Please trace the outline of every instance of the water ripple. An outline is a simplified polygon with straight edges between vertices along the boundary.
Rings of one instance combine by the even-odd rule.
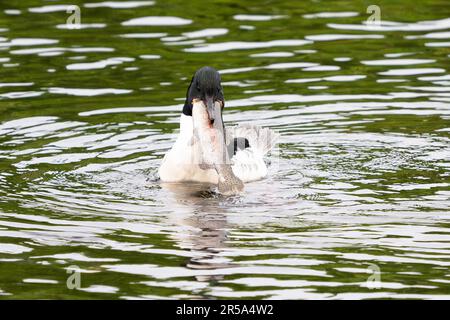
[[[313,5],[297,2],[269,7],[257,3],[247,10],[235,3],[208,4],[216,14],[212,22],[198,15],[205,5],[196,1],[170,6],[158,1],[93,1],[83,4],[82,23],[78,30],[68,30],[66,4],[49,4],[6,8],[0,39],[1,102],[0,129],[0,296],[4,298],[55,297],[145,299],[165,298],[363,299],[390,298],[405,299],[448,299],[450,252],[449,214],[450,78],[448,67],[449,20],[417,3],[405,23],[396,4],[383,4],[383,12],[389,12],[393,21],[382,21],[379,26],[368,24],[365,8]],[[161,183],[156,172],[162,157],[177,138],[180,112],[193,71],[206,63],[221,71],[226,100],[224,119],[227,125],[249,123],[270,127],[280,133],[280,141],[267,159],[269,171],[268,179],[247,184],[243,195],[225,198],[215,192],[214,186],[201,184]],[[82,274],[82,289],[67,292],[67,273],[76,266]],[[378,269],[381,280],[375,289],[369,280]],[[443,8],[446,1],[435,0]]]

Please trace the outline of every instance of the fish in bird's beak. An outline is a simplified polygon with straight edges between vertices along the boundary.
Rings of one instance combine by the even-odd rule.
[[[208,67],[203,67],[196,72],[192,80],[188,90],[185,105],[182,112],[193,117],[194,131],[194,135],[199,143],[201,151],[201,160],[200,167],[207,168],[213,168],[217,171],[219,178],[219,192],[227,194],[234,194],[243,190],[243,182],[235,176],[232,170],[229,156],[227,151],[225,137],[225,130],[222,115],[222,110],[224,106],[224,99],[220,75],[215,69]]]
[[[194,132],[201,149],[201,161],[200,168],[215,169],[218,175],[218,186],[220,194],[231,195],[237,194],[243,190],[243,184],[241,180],[235,176],[232,170],[231,163],[228,153],[225,140],[224,124],[222,118],[222,108],[220,102],[214,102],[211,107],[205,106],[204,102],[200,100],[193,101],[193,112]]]

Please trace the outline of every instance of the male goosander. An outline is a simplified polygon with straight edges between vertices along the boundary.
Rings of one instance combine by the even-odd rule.
[[[243,183],[258,180],[267,175],[267,168],[263,158],[273,147],[278,136],[275,132],[269,129],[250,125],[241,125],[225,129],[222,117],[222,111],[225,104],[220,74],[214,69],[210,67],[204,67],[196,71],[188,88],[185,102],[180,120],[180,133],[173,147],[165,156],[159,169],[160,179],[164,182],[200,182],[217,184],[221,194],[237,194],[243,190]]]

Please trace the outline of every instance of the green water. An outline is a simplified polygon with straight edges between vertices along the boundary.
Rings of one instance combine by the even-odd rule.
[[[194,1],[70,2],[80,7],[81,29],[67,29],[66,1],[13,0],[0,2],[0,299],[131,299],[135,298],[286,299],[450,298],[450,173],[450,17],[450,6],[447,0],[411,1],[379,1],[382,25],[367,25],[369,1]],[[206,64],[221,71],[226,101],[224,119],[227,124],[251,123],[276,129],[282,136],[271,156],[268,179],[248,184],[244,194],[230,199],[205,193],[206,186],[195,184],[160,184],[156,169],[176,138],[183,99],[193,72]],[[74,275],[79,276],[81,287],[70,289]]]

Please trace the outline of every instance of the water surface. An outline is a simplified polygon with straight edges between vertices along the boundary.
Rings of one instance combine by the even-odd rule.
[[[284,299],[450,298],[450,172],[450,22],[448,1],[380,1],[382,24],[368,25],[365,5],[349,1],[249,1],[244,5],[237,1],[150,1],[70,1],[81,8],[81,27],[75,30],[66,24],[68,3],[59,1],[14,0],[0,5],[0,297],[7,299],[135,298]],[[247,185],[244,195],[227,198],[208,192],[207,186],[196,184],[165,184],[158,182],[157,167],[177,136],[178,121],[189,80],[197,68],[209,64],[222,72],[226,103],[224,120],[230,125],[248,122],[278,130],[282,135],[272,156],[269,178]],[[65,284],[73,267],[81,271],[81,288],[71,290]]]

